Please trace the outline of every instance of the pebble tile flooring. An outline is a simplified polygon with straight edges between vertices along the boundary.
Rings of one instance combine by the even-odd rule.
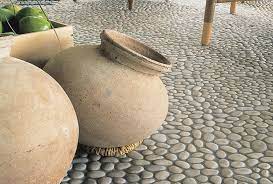
[[[99,34],[104,29],[115,29],[134,37],[154,48],[169,58],[173,63],[172,71],[161,77],[169,92],[169,113],[161,128],[148,138],[134,151],[129,154],[117,158],[113,157],[103,157],[78,151],[74,159],[67,176],[63,179],[62,184],[76,184],[141,183],[154,183],[167,184],[172,183],[199,184],[273,184],[273,178],[273,34],[273,2],[266,0],[238,5],[238,13],[234,16],[229,14],[229,4],[217,4],[214,25],[214,31],[211,47],[202,47],[200,43],[205,1],[201,0],[171,0],[167,1],[153,0],[136,0],[133,11],[128,11],[125,0],[81,0],[76,4],[71,0],[64,0],[51,6],[45,6],[51,17],[74,26],[74,36],[76,44],[100,44]]]

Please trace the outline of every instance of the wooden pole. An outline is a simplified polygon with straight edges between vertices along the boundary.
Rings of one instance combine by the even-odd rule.
[[[216,0],[206,0],[206,5],[204,19],[203,30],[201,43],[203,44],[201,45],[209,45],[210,43],[212,31],[213,18],[214,16]]]
[[[237,0],[233,0],[231,3],[230,9],[230,13],[234,15],[235,13],[236,15],[236,12]]]
[[[133,0],[128,0],[128,4],[129,10],[132,10],[133,4]]]

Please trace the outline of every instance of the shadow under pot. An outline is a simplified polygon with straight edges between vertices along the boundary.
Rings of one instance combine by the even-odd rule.
[[[171,64],[167,59],[157,52],[132,38],[116,31],[110,30],[104,30],[101,34],[101,45],[91,46],[87,45],[70,48],[61,52],[48,62],[44,69],[47,72],[60,83],[70,98],[76,111],[79,120],[80,132],[79,142],[86,149],[105,156],[115,156],[127,153],[141,144],[142,140],[150,135],[161,126],[168,112],[168,97],[166,88],[159,77],[162,72],[166,72],[170,70]]]

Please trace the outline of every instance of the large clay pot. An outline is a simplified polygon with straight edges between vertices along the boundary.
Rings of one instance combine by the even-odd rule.
[[[80,133],[79,141],[81,144],[104,148],[117,147],[135,143],[147,137],[160,127],[166,116],[168,109],[168,98],[166,89],[159,77],[161,73],[169,70],[171,66],[170,62],[164,57],[155,51],[130,37],[115,31],[109,30],[104,30],[101,34],[101,46],[79,46],[67,49],[56,55],[52,60],[48,62],[44,69],[48,73],[59,82],[70,98],[74,106],[79,119]]]
[[[3,57],[9,53],[0,55],[0,149],[0,184],[59,184],[69,168],[75,152],[78,140],[78,126],[76,114],[71,102],[59,84],[45,72],[31,64],[11,57]],[[0,53],[3,51],[0,46]]]

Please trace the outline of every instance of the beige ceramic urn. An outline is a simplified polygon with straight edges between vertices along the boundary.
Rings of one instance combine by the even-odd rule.
[[[166,89],[159,77],[161,73],[169,70],[171,66],[170,62],[164,57],[157,52],[130,37],[118,32],[111,30],[104,30],[101,34],[101,45],[97,46],[79,46],[67,49],[56,55],[52,60],[48,62],[44,69],[48,73],[59,82],[70,98],[75,108],[79,120],[80,130],[79,143],[93,147],[106,148],[116,148],[137,143],[147,137],[160,127],[164,120],[168,111],[168,97]],[[126,149],[119,153],[129,152]],[[114,155],[112,153],[103,155]]]
[[[0,125],[0,184],[59,184],[69,168],[75,152],[78,140],[78,126],[76,114],[72,105],[69,99],[59,84],[45,72],[31,64],[8,56],[6,47],[1,47],[0,43]]]

